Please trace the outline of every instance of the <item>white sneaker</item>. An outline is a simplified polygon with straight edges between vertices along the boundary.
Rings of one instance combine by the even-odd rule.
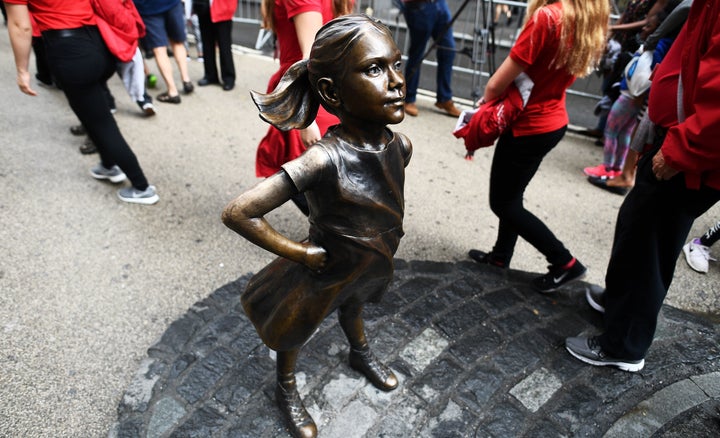
[[[689,266],[694,270],[701,273],[708,273],[708,264],[709,260],[716,260],[710,256],[710,248],[701,244],[699,239],[695,238],[682,247],[685,255],[685,258]]]
[[[129,187],[118,190],[118,196],[123,202],[151,205],[156,203],[160,200],[157,194],[156,189],[153,185],[149,185],[143,192],[133,187]]]

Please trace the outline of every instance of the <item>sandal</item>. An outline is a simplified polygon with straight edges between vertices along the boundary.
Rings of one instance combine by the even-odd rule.
[[[180,95],[171,96],[166,92],[159,94],[156,99],[160,102],[177,104],[181,103],[181,99]]]
[[[192,82],[190,81],[186,81],[188,82],[183,82],[183,89],[185,93],[185,94],[189,94],[193,92],[194,90],[194,86]]]

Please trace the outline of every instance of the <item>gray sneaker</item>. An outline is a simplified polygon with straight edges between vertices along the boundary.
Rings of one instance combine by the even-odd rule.
[[[105,168],[102,164],[98,164],[98,165],[90,169],[90,174],[95,178],[99,180],[108,180],[113,183],[119,183],[125,180],[126,176],[120,168],[116,165],[109,169]]]
[[[583,362],[596,366],[614,366],[624,371],[633,372],[640,371],[644,366],[644,359],[636,360],[627,360],[609,357],[602,350],[596,337],[571,337],[566,339],[566,348],[571,355]]]
[[[133,187],[129,187],[118,190],[118,196],[122,201],[130,203],[135,203],[149,205],[155,204],[159,201],[159,197],[156,192],[156,188],[150,184],[143,192]]]

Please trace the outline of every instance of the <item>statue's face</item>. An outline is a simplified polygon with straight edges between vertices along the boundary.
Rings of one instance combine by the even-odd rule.
[[[388,36],[373,29],[367,31],[365,35],[357,41],[346,57],[345,69],[337,89],[343,108],[343,123],[352,118],[367,123],[387,125],[402,122],[404,116],[405,83],[402,71],[401,53],[393,40]]]

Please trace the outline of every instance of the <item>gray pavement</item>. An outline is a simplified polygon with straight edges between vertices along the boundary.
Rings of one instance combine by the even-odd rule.
[[[218,217],[227,201],[257,182],[253,168],[255,147],[266,130],[249,99],[248,89],[264,90],[276,63],[247,51],[237,51],[238,82],[231,93],[217,87],[199,88],[178,106],[157,103],[158,116],[143,119],[116,79],[109,82],[118,104],[117,121],[162,199],[153,207],[127,205],[116,199],[116,186],[94,181],[87,172],[98,158],[77,153],[81,140],[67,131],[76,121],[60,91],[44,89],[34,99],[18,92],[7,34],[0,31],[0,91],[5,98],[1,112],[0,289],[0,436],[102,436],[149,431],[180,436],[216,431],[230,435],[281,434],[268,393],[271,362],[234,303],[244,280],[273,258],[223,227]],[[405,237],[396,256],[402,261],[392,294],[370,313],[369,332],[380,354],[400,373],[402,387],[389,395],[377,394],[345,365],[344,346],[330,320],[310,344],[300,366],[307,376],[303,389],[324,435],[402,436],[405,431],[445,436],[504,435],[549,431],[564,435],[598,435],[624,427],[681,437],[683,431],[713,431],[718,401],[718,310],[720,306],[720,265],[713,263],[709,275],[694,274],[681,259],[661,320],[661,339],[652,347],[645,371],[636,375],[579,366],[560,349],[560,339],[597,326],[599,320],[582,301],[583,287],[602,285],[616,212],[622,198],[586,184],[581,169],[601,160],[601,151],[589,139],[569,134],[548,158],[527,192],[527,203],[590,269],[586,282],[551,297],[532,295],[524,284],[533,273],[545,272],[545,261],[533,248],[521,241],[510,273],[500,275],[466,263],[467,249],[491,247],[497,222],[487,206],[487,181],[492,149],[480,151],[473,162],[464,161],[462,143],[449,135],[455,120],[434,112],[431,99],[420,99],[421,114],[393,128],[410,136],[416,151],[407,173]],[[280,231],[301,239],[307,226],[293,206],[284,206],[268,217]],[[719,205],[695,223],[693,234],[702,233],[720,217]],[[193,80],[202,77],[202,66],[194,61],[190,67]],[[476,311],[464,319],[451,317],[455,310]]]

